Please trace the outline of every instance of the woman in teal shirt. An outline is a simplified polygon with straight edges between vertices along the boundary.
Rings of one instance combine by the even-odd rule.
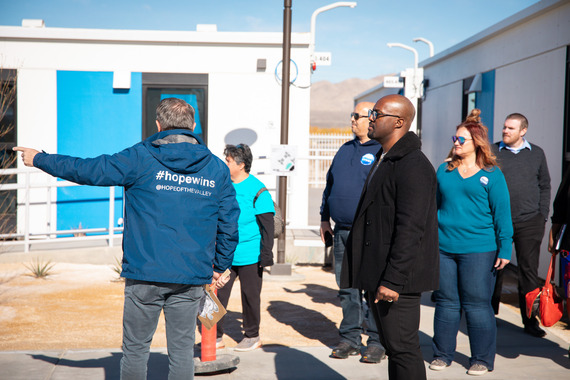
[[[273,216],[275,212],[274,205],[270,194],[265,188],[264,184],[250,173],[253,158],[250,148],[245,144],[227,145],[224,152],[226,163],[229,167],[231,179],[236,193],[236,197],[240,210],[238,222],[239,241],[234,254],[229,282],[222,288],[218,290],[218,296],[223,306],[227,307],[232,288],[236,278],[240,279],[244,337],[233,350],[240,351],[248,351],[261,347],[261,342],[259,334],[260,320],[260,296],[262,285],[263,268],[273,265],[274,220]],[[217,324],[217,337],[216,348],[223,348],[224,318]]]
[[[440,289],[434,293],[436,302],[433,340],[434,358],[430,365],[431,370],[443,370],[453,362],[462,310],[465,314],[471,352],[469,375],[481,375],[493,370],[496,350],[496,323],[491,301],[495,280],[496,270],[502,270],[510,260],[512,248],[512,226],[509,195],[506,181],[491,152],[487,129],[480,121],[480,110],[474,109],[464,122],[458,126],[453,137],[454,150],[450,161],[441,165],[437,172],[438,189],[437,193],[440,258]]]

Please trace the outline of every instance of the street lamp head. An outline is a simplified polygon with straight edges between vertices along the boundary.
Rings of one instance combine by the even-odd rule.
[[[340,1],[342,2],[337,2],[330,4],[327,6],[325,7],[330,7],[330,9],[338,7],[347,7],[354,8],[357,6],[357,2],[346,2]]]
[[[418,55],[417,50],[409,46],[399,43],[387,43],[387,46],[391,48],[394,47],[398,47],[411,51],[414,55],[414,68],[417,69],[418,67]]]
[[[429,49],[429,57],[433,57],[434,53],[434,46],[432,42],[424,38],[420,37],[412,39],[415,42],[422,42],[428,45]]]
[[[311,23],[310,30],[311,40],[309,48],[311,58],[314,58],[315,43],[316,25],[316,19],[317,15],[323,12],[339,7],[347,7],[354,8],[357,6],[357,2],[347,2],[339,1],[341,2],[336,2],[319,8],[314,11],[311,17]]]

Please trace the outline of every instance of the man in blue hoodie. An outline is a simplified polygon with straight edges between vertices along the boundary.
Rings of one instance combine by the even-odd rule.
[[[162,309],[165,315],[169,365],[169,379],[192,379],[194,373],[193,350],[198,309],[204,294],[203,285],[211,283],[219,288],[226,282],[220,275],[231,265],[238,240],[238,224],[239,210],[229,172],[225,163],[212,154],[198,136],[194,134],[194,109],[184,101],[176,98],[166,98],[157,106],[157,121],[158,133],[139,143],[118,153],[85,159],[41,152],[30,148],[14,147],[21,152],[25,166],[34,166],[51,175],[84,185],[101,186],[123,186],[125,190],[125,205],[122,277],[126,277],[123,323],[123,357],[121,361],[121,379],[146,379],[150,346]]]
[[[368,139],[368,111],[374,108],[374,102],[360,102],[351,114],[351,125],[355,138],[341,146],[335,156],[327,174],[327,184],[323,193],[321,209],[321,238],[325,243],[328,236],[334,236],[335,277],[338,285],[340,284],[340,273],[347,239],[365,180],[375,160],[376,153],[380,150],[380,145],[374,140]],[[333,350],[331,356],[335,358],[344,359],[351,355],[356,355],[360,354],[363,316],[361,291],[357,289],[339,289],[339,296],[343,317],[339,328],[340,342]],[[385,352],[380,342],[377,327],[372,317],[366,320],[368,338],[367,347],[362,357],[362,362],[379,363]],[[333,232],[330,222],[331,217],[335,224]]]

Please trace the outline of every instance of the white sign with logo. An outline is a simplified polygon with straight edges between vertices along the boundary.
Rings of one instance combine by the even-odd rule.
[[[396,76],[385,76],[384,79],[384,87],[387,88],[403,88],[404,85],[403,82],[400,82],[400,78]]]
[[[314,60],[317,66],[330,66],[332,62],[331,52],[315,52],[314,55]]]
[[[274,145],[271,149],[271,174],[282,176],[288,176],[294,173],[295,169],[295,165],[297,156],[297,146],[287,145]]]

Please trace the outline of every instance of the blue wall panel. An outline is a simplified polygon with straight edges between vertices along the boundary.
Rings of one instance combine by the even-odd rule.
[[[130,90],[113,90],[113,72],[90,72],[58,71],[57,76],[58,153],[86,158],[106,154],[112,154],[124,149],[140,141],[142,133],[142,73],[132,73]],[[109,189],[105,187],[70,187],[58,189],[57,220],[57,230],[77,228],[99,228],[108,226],[108,205]],[[115,227],[118,218],[123,217],[122,188],[116,188],[115,197]]]
[[[476,107],[481,110],[481,120],[485,126],[489,129],[489,138],[491,142],[493,142],[494,126],[494,108],[495,86],[495,70],[493,70],[482,74],[482,89],[481,93],[477,94],[476,101]]]

